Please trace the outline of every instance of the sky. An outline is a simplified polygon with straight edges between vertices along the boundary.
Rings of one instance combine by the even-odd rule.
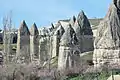
[[[75,15],[76,17],[80,11],[83,10],[89,19],[90,18],[103,18],[106,14],[109,6],[112,1],[113,0],[0,0],[0,28],[2,28],[3,17],[10,13],[11,10],[12,12],[12,21],[13,25],[17,28],[19,27],[22,20],[25,20],[29,28],[35,22],[38,27],[42,27],[50,25],[53,22],[55,22],[59,20],[68,19]]]

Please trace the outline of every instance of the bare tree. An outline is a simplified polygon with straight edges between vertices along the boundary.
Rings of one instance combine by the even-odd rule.
[[[11,50],[11,36],[12,22],[12,11],[10,11],[10,13],[6,16],[3,18],[3,23],[4,35],[3,44],[4,42],[4,47],[5,59],[5,63],[8,63],[9,61],[9,57]]]

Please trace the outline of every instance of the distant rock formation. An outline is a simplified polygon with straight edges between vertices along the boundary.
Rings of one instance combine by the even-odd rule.
[[[28,28],[25,22],[26,21],[22,21],[22,22],[18,31],[18,35],[17,44],[17,51],[16,56],[18,64],[19,63],[23,63],[21,62],[25,63],[29,63],[30,61],[30,33]]]
[[[34,23],[31,28],[30,31],[30,50],[31,60],[38,59],[39,59],[39,34],[36,24]]]
[[[88,19],[83,11],[81,11],[78,16],[73,26],[74,30],[75,30],[77,38],[78,38],[79,44],[79,48],[81,52],[81,53],[91,51],[94,49],[93,44],[93,33],[91,27],[91,26]]]
[[[61,26],[63,25],[59,25],[59,26],[54,33],[52,37],[51,35],[52,42],[51,40],[52,46],[52,57],[55,57],[59,55],[59,48],[60,44],[59,46],[60,40],[62,36],[65,31],[63,27]]]
[[[90,23],[88,19],[82,10],[78,15],[77,19],[78,23],[81,28],[81,34],[84,35],[93,35],[93,34]]]
[[[80,54],[79,56],[80,52],[77,46],[77,43],[78,41],[74,30],[71,25],[68,25],[67,27],[66,25],[65,32],[62,37],[60,41],[61,41],[60,44],[59,50],[58,65],[58,70],[62,70],[69,69],[75,67],[76,64],[75,64],[77,60],[78,65],[80,63],[78,62],[80,58]]]
[[[34,23],[30,29],[30,33],[25,21],[22,22],[19,29],[18,28],[18,32],[14,34],[15,33],[9,33],[13,35],[14,35],[12,39],[15,39],[11,41],[15,41],[14,40],[16,41],[12,43],[14,43],[17,41],[17,48],[16,55],[16,59],[15,59],[17,63],[25,63],[34,62],[39,62],[40,65],[44,65],[46,61],[47,62],[51,62],[49,61],[55,58],[56,59],[57,57],[58,61],[58,69],[61,69],[72,68],[76,66],[80,66],[77,64],[79,63],[80,53],[88,52],[93,50],[93,33],[88,19],[84,13],[82,10],[77,17],[73,16],[71,19],[63,20],[59,20],[57,23],[53,24],[52,22],[51,26],[47,27],[43,27],[39,29],[37,29],[37,27],[35,23]],[[15,55],[10,55],[10,57],[13,56]],[[14,60],[13,58],[12,60]],[[16,39],[17,37],[17,40]]]
[[[39,47],[40,61],[41,65],[42,64],[46,61],[49,60],[50,56],[51,56],[50,49],[51,49],[50,46],[50,33],[48,28],[43,27],[43,29],[42,27],[39,31],[39,38],[40,36],[39,43]]]
[[[111,4],[107,14],[104,19],[100,24],[97,32],[97,36],[94,43],[95,48],[93,57],[93,61],[96,66],[98,66],[108,63],[108,64],[115,63],[119,63],[120,61],[120,0],[113,0],[113,3]]]
[[[55,24],[50,24],[52,25],[48,28],[40,28],[39,33],[40,38],[39,40],[39,44],[40,60],[41,64],[45,64],[43,63],[45,62],[51,59],[51,58],[58,57],[58,63],[59,69],[61,65],[62,67],[66,65],[67,63],[68,62],[65,62],[66,63],[62,65],[62,63],[60,61],[64,62],[65,61],[63,60],[69,61],[68,59],[66,60],[64,56],[62,55],[68,55],[70,51],[70,55],[71,53],[72,55],[66,57],[71,57],[71,56],[73,57],[74,55],[74,50],[76,55],[76,52],[79,56],[79,54],[84,52],[93,51],[94,47],[93,46],[93,34],[89,21],[83,11],[81,11],[77,18],[74,15],[71,19],[67,20],[60,20]],[[68,63],[70,63],[68,66],[72,65],[71,61],[69,62]],[[74,59],[71,58],[71,60],[73,60],[74,63]],[[80,60],[77,58],[76,58],[76,59]],[[71,52],[72,50],[73,52]]]

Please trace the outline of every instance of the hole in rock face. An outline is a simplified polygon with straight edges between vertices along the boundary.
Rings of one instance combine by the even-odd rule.
[[[94,64],[92,60],[87,60],[88,65],[93,66],[91,65],[95,65]],[[98,63],[97,62],[97,64],[98,64]]]
[[[75,51],[74,53],[75,55],[79,55],[80,52],[79,51]]]

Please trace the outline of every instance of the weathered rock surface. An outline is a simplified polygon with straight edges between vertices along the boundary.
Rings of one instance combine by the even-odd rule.
[[[80,59],[79,52],[80,54],[78,47],[77,48],[77,43],[78,41],[74,30],[71,25],[67,25],[69,26],[65,26],[68,28],[65,28],[65,32],[62,37],[60,41],[61,41],[60,44],[59,50],[58,65],[58,70],[62,70],[71,68],[75,67],[75,65],[79,64],[79,57]]]
[[[30,33],[28,28],[25,22],[26,21],[23,21],[20,26],[19,30],[18,31],[17,45],[17,53],[16,58],[17,56],[17,62],[19,63],[23,63],[21,62],[25,63],[29,63],[30,61]]]
[[[3,65],[4,59],[4,55],[2,51],[0,51],[0,65]]]
[[[120,6],[119,8],[120,4],[120,0],[113,0],[113,3],[111,4],[107,14],[102,22],[100,23],[99,28],[97,34],[97,36],[94,43],[95,48],[93,57],[93,61],[95,65],[100,65],[106,63],[106,62],[110,64],[113,63],[118,63],[120,60]]]
[[[34,23],[31,28],[30,31],[30,50],[31,58],[32,60],[37,59],[39,59],[39,34],[36,24]]]
[[[52,41],[51,39],[52,46],[51,44],[52,53],[52,57],[54,57],[58,56],[59,52],[59,46],[60,40],[62,36],[65,31],[63,27],[61,26],[63,25],[60,25],[55,32],[53,36],[51,36]]]
[[[78,16],[75,22],[73,27],[74,29],[79,42],[79,48],[82,53],[84,52],[93,51],[94,47],[93,46],[93,34],[89,21],[83,11],[81,11]]]
[[[50,58],[51,54],[50,51],[51,53],[50,48],[50,34],[49,29],[45,28],[41,28],[39,31],[39,35],[40,37],[39,42],[39,46],[40,60],[41,65],[42,64]]]
[[[86,35],[93,35],[93,34],[90,23],[87,17],[84,13],[85,12],[81,11],[78,16],[77,18],[79,26],[81,27],[81,34]]]
[[[74,16],[70,19],[70,23],[73,27],[76,21],[76,17]]]

